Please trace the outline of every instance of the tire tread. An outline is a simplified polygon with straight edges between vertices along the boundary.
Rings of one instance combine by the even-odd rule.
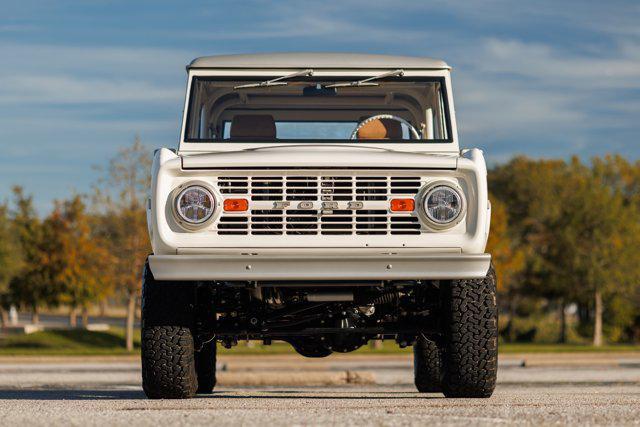
[[[497,373],[498,337],[498,316],[496,298],[496,287],[495,274],[492,267],[485,279],[452,281],[449,285],[444,287],[445,337],[444,377],[442,387],[445,397],[464,397],[483,398],[490,397],[495,389]]]
[[[141,343],[142,385],[146,396],[152,399],[180,399],[192,397],[195,393],[198,385],[195,368],[194,351],[194,342],[191,330],[176,318],[172,323],[172,312],[165,309],[168,302],[161,288],[166,284],[155,282],[147,263],[144,270],[142,296],[142,335]],[[162,318],[167,323],[159,324],[155,323],[157,318]]]
[[[436,393],[442,391],[442,353],[436,342],[420,335],[413,347],[414,357],[414,382],[417,388],[420,393]]]

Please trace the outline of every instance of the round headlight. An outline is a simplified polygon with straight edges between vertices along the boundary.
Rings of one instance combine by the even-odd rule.
[[[429,190],[425,196],[424,201],[424,209],[428,218],[436,224],[443,225],[453,222],[461,214],[463,207],[463,201],[459,192],[452,187],[445,185],[437,185]]]
[[[209,190],[202,186],[194,185],[186,188],[179,193],[175,201],[176,213],[179,218],[190,224],[201,224],[207,221],[212,215],[215,209],[215,198]]]

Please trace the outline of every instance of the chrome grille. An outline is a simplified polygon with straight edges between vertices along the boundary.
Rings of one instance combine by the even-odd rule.
[[[222,176],[217,179],[217,185],[224,198],[244,197],[250,200],[250,212],[222,213],[217,226],[217,233],[221,235],[405,235],[421,234],[420,220],[415,213],[389,211],[389,201],[393,198],[413,198],[424,183],[421,177],[396,175],[354,176],[343,174],[322,175],[260,176]],[[338,208],[321,209],[322,202],[338,202]],[[299,209],[300,202],[314,204],[310,209]],[[287,202],[290,206],[276,208],[273,202]],[[360,202],[353,208],[347,209],[349,202]]]

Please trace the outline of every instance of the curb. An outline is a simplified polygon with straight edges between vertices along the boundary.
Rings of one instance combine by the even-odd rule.
[[[538,367],[551,368],[585,368],[589,367],[598,368],[636,368],[640,366],[640,354],[635,353],[594,353],[590,354],[558,353],[522,354],[504,355],[499,358],[499,367],[508,368],[534,368]]]
[[[303,373],[275,372],[268,373],[264,372],[259,373],[243,372],[219,372],[217,375],[217,384],[221,386],[320,386],[343,385],[369,385],[376,384],[375,375],[371,372],[364,371],[316,372],[312,371]]]
[[[640,367],[640,360],[580,360],[568,361],[536,360],[522,360],[518,367],[525,368],[575,368],[586,368],[590,367],[595,368],[636,368]],[[515,367],[512,363],[510,367]]]

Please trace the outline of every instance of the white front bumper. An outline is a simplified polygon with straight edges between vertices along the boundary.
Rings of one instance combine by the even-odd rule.
[[[485,277],[489,269],[491,258],[490,254],[431,253],[417,254],[402,254],[333,255],[329,254],[277,255],[272,254],[252,255],[207,254],[153,255],[149,256],[150,268],[156,280],[200,280],[204,281],[225,280],[257,281],[274,280],[406,280],[470,279]]]

